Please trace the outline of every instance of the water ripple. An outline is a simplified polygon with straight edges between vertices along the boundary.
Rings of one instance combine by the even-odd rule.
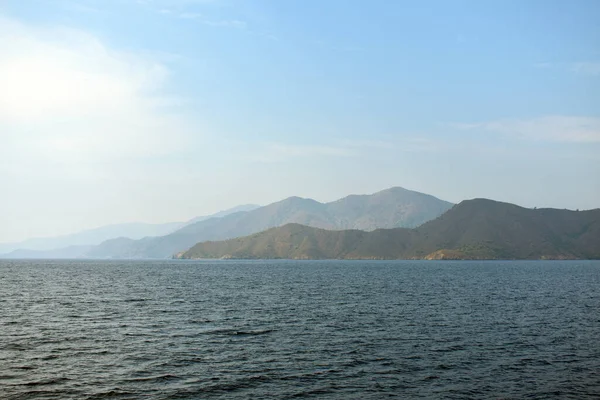
[[[261,398],[378,399],[383,397],[459,399],[536,398],[565,399],[600,398],[600,317],[600,262],[485,262],[233,261],[211,262],[162,261],[0,261],[0,399],[234,399]]]

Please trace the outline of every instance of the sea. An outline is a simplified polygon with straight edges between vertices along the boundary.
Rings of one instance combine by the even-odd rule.
[[[0,399],[343,399],[600,399],[600,261],[242,261],[228,260],[206,261],[162,260],[158,261],[28,260],[0,260]]]

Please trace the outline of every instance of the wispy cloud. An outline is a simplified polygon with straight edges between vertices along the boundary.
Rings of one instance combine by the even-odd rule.
[[[315,43],[320,47],[329,51],[343,53],[356,53],[364,51],[364,48],[359,46],[347,44],[336,44],[332,43],[322,40],[317,40]]]
[[[290,161],[299,158],[334,158],[361,157],[370,156],[375,153],[379,154],[389,150],[404,152],[430,152],[439,150],[439,143],[432,139],[409,136],[404,136],[397,138],[371,139],[347,139],[335,140],[328,143],[311,144],[305,145],[276,142],[261,143],[254,151],[247,151],[249,160],[269,163]],[[237,144],[249,149],[250,144]]]
[[[246,149],[246,153],[250,155],[246,158],[252,161],[270,163],[291,161],[300,158],[337,158],[370,157],[374,154],[382,154],[387,151],[407,153],[428,153],[437,152],[448,145],[436,139],[426,137],[402,135],[371,139],[343,139],[323,144],[314,144],[304,145],[274,142],[262,143],[252,151],[247,150],[253,146],[246,144],[236,144]]]
[[[201,22],[206,25],[210,26],[219,27],[231,28],[240,29],[245,29],[247,26],[246,22],[238,20],[202,20]]]
[[[373,139],[345,139],[340,141],[340,145],[345,146],[351,148],[362,148],[391,149],[395,147],[395,144],[390,141],[385,140]]]
[[[186,19],[197,20],[204,18],[202,14],[198,13],[190,13],[186,12],[182,13],[175,13],[171,11],[167,10],[162,10],[165,11],[169,11],[165,14],[175,15],[180,18],[182,19]]]
[[[97,13],[101,12],[101,9],[92,5],[74,1],[67,1],[62,4],[62,5],[65,9],[82,13]]]
[[[299,158],[337,157],[353,157],[358,154],[356,149],[346,146],[324,145],[302,145],[270,142],[259,144],[258,149],[248,152],[248,159],[255,162],[272,163],[284,162]]]
[[[600,142],[600,118],[590,117],[552,115],[529,119],[508,119],[476,123],[452,124],[453,127],[465,130],[479,131],[495,133],[533,140],[546,141],[578,143],[589,143]]]
[[[578,62],[573,64],[571,68],[574,73],[590,76],[600,76],[600,62]]]
[[[345,140],[340,141],[340,145],[359,151],[363,150],[372,152],[373,151],[380,152],[388,150],[393,150],[394,152],[415,153],[425,153],[438,152],[449,145],[443,142],[438,138],[434,138],[423,135],[401,133],[396,135],[389,135],[379,136],[381,139]]]
[[[270,143],[268,146],[271,151],[288,156],[296,157],[319,156],[352,156],[356,153],[351,149],[343,147],[316,145],[293,145],[277,143]]]
[[[129,0],[141,5],[150,5],[155,7],[170,8],[179,8],[194,5],[209,4],[218,3],[222,0]]]
[[[170,9],[159,9],[158,13],[168,16],[174,17],[185,20],[192,20],[201,24],[214,27],[218,27],[238,29],[247,29],[247,22],[235,19],[213,19],[209,18],[202,13],[192,12],[180,12]]]
[[[440,152],[445,146],[447,149],[447,144],[444,144],[440,139],[436,139],[427,137],[403,137],[405,138],[400,138],[396,146],[399,151],[413,153],[425,153]]]
[[[460,33],[456,35],[455,39],[455,43],[458,44],[463,44],[468,42],[468,39],[466,35]]]
[[[595,77],[600,76],[600,62],[594,61],[587,61],[585,62],[557,63],[549,62],[542,62],[534,63],[532,67],[539,69],[554,69],[560,71],[569,72],[584,76]]]

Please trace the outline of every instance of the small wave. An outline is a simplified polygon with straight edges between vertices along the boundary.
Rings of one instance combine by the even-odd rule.
[[[334,374],[344,371],[339,369],[335,369],[326,369],[307,372],[303,373],[281,376],[279,379],[283,381],[296,381],[311,380],[317,377],[330,374]]]
[[[267,329],[263,330],[259,330],[243,331],[236,331],[232,334],[235,335],[261,335],[270,333],[275,331],[272,329]]]
[[[126,381],[137,382],[160,382],[167,381],[176,380],[180,379],[180,377],[170,374],[165,374],[163,375],[147,377],[131,378],[126,380]]]
[[[8,380],[17,379],[21,377],[20,375],[0,375],[0,380]]]
[[[41,399],[56,399],[60,400],[68,398],[81,398],[81,393],[73,390],[58,389],[56,390],[29,390],[25,392],[21,393],[14,394],[10,396],[6,397],[6,400],[18,400]]]
[[[15,343],[11,343],[6,345],[5,346],[0,348],[0,350],[11,351],[23,351],[28,350],[28,347],[24,345]]]
[[[212,320],[206,319],[192,319],[188,321],[188,323],[193,324],[202,324],[214,322]]]
[[[332,390],[328,389],[312,389],[314,390],[305,391],[297,393],[292,395],[292,397],[312,397],[320,395],[324,395],[332,393]]]
[[[131,392],[122,390],[120,389],[111,389],[111,390],[104,392],[96,393],[85,398],[88,400],[110,398],[128,396],[127,398],[136,398],[136,393]]]
[[[23,370],[32,370],[37,368],[38,367],[30,366],[18,366],[14,367],[14,369]]]
[[[214,383],[200,388],[194,391],[196,396],[202,394],[218,392],[219,393],[227,393],[229,394],[234,391],[251,388],[272,380],[271,377],[264,375],[255,375],[232,382],[222,382],[218,379],[210,378]],[[202,398],[201,396],[196,398]]]
[[[55,378],[38,381],[24,383],[19,386],[34,386],[53,385],[60,384],[62,383],[71,380],[68,378],[62,377],[60,378]]]
[[[199,334],[210,335],[219,335],[240,336],[253,336],[267,334],[275,331],[274,329],[254,330],[240,330],[228,328],[224,329],[220,329],[208,330],[199,332]]]
[[[347,367],[355,367],[361,365],[367,364],[368,362],[367,360],[359,359],[352,359],[343,363],[344,366]]]
[[[465,347],[461,345],[453,345],[455,346],[451,346],[443,348],[434,349],[433,351],[438,352],[443,352],[441,353],[449,352],[460,351],[465,350]]]

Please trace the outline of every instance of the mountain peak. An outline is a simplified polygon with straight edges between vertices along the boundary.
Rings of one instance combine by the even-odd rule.
[[[290,223],[294,223],[321,229],[340,230],[350,229],[371,231],[380,228],[414,227],[439,216],[450,208],[452,204],[418,192],[412,192],[402,188],[390,188],[386,192],[369,195],[351,196],[329,203],[321,203],[313,199],[294,196],[282,200],[250,211],[231,214],[221,218],[212,218],[189,225],[169,235],[136,242],[116,253],[94,253],[100,256],[160,258],[167,257],[188,249],[196,243],[208,240],[221,240],[244,236]],[[297,226],[293,229],[304,229]]]
[[[597,246],[600,236],[600,209],[581,212],[562,210],[547,212],[523,208],[513,204],[484,199],[475,199],[462,202],[440,217],[415,229],[380,229],[370,232],[354,230],[325,230],[294,224],[290,224],[229,241],[199,243],[183,254],[181,258],[218,258],[225,254],[233,258],[353,259],[573,259],[600,259],[600,250]]]
[[[306,206],[319,206],[323,204],[311,198],[305,198],[297,196],[292,196],[271,204],[272,205],[277,205],[281,206],[283,205]]]
[[[409,192],[419,193],[400,186],[394,186],[389,188],[381,190],[373,194],[390,193]]]

